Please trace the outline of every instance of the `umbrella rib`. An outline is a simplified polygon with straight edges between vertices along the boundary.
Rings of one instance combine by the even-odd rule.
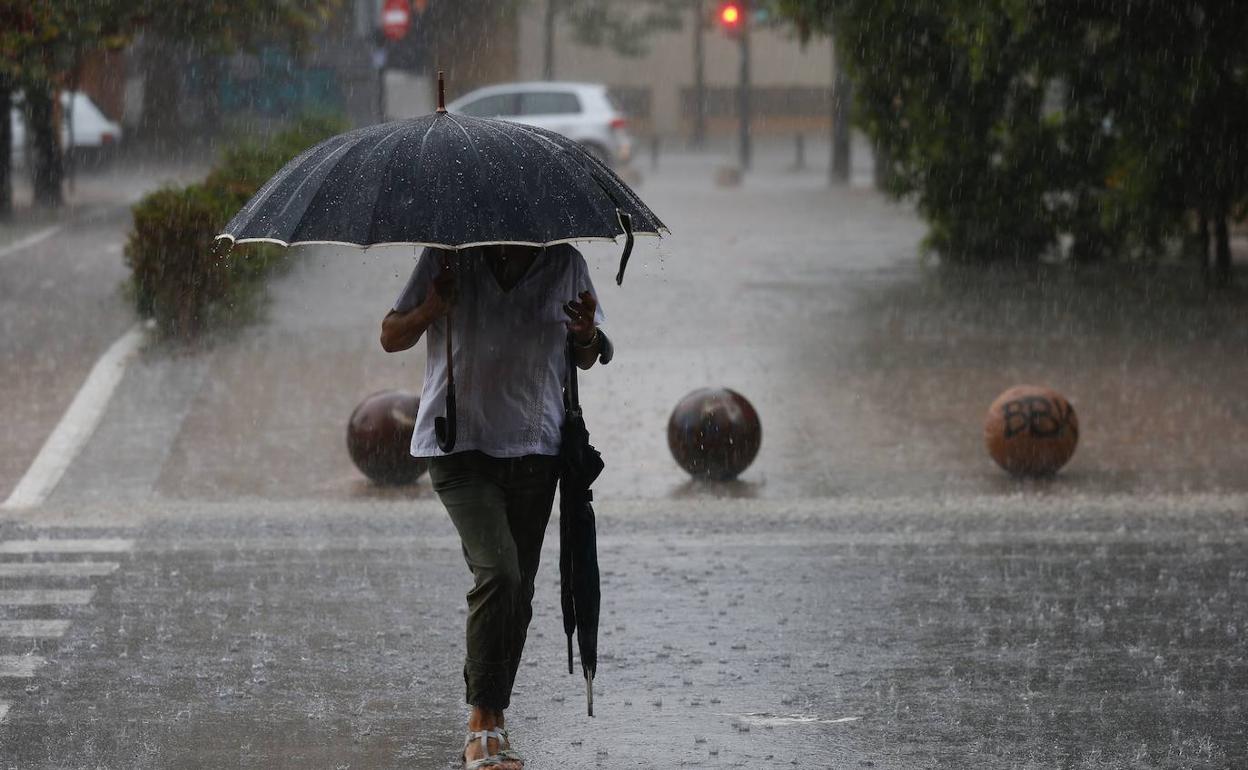
[[[603,216],[600,210],[596,206],[593,210],[608,231],[614,232],[616,227],[612,224],[618,225],[619,203],[606,187],[590,169],[586,169],[583,165],[579,164],[571,174],[586,195],[591,197],[591,192],[595,191],[604,196],[616,210],[616,217],[609,219]],[[557,162],[567,170],[569,164],[576,160],[572,152],[565,148],[560,148],[558,152],[553,154],[552,163]],[[621,233],[615,233],[617,237]],[[589,185],[592,180],[593,186]]]
[[[369,215],[369,231],[368,240],[372,242],[376,220],[376,211],[381,199],[381,186],[378,184],[378,195],[374,198]],[[416,168],[420,169],[423,165],[424,150],[427,138],[437,124],[435,119],[422,136],[416,159]],[[401,143],[398,143],[392,148],[386,161],[382,166],[383,173],[387,173]],[[396,128],[396,134],[402,128]]]
[[[347,143],[349,134],[331,138],[298,154],[264,184],[233,218],[227,225],[224,231],[228,232],[232,223],[245,218],[242,226],[249,224],[251,219],[269,199],[277,188],[301,165],[300,161],[312,155],[324,145],[339,139],[339,146]]]
[[[569,162],[575,158],[575,152],[580,148],[571,140],[567,140],[570,146],[565,146],[543,133],[522,124],[513,124],[519,127],[520,133],[554,146],[556,150],[550,154],[547,165],[557,162],[567,171]],[[592,170],[580,165],[571,175],[581,189],[581,193],[592,199],[595,191],[603,194],[618,209],[618,202],[596,177]],[[592,210],[607,230],[614,232],[611,220],[604,217],[595,206]],[[596,186],[590,188],[585,177],[591,178]],[[613,239],[618,238],[618,232]]]
[[[368,223],[368,239],[371,240],[372,236],[372,231],[375,221],[376,209],[381,197],[381,187],[378,185],[369,210],[370,211]],[[404,130],[401,124],[393,130],[387,133],[373,145],[373,149],[383,144],[390,139]],[[391,148],[389,156],[383,168],[388,168],[399,145],[397,144]]]
[[[343,142],[327,153],[325,157],[317,161],[309,173],[305,174],[288,197],[286,203],[278,211],[274,212],[274,221],[280,221],[284,216],[299,199],[298,193],[309,186],[316,177],[318,185],[333,170],[353,145],[353,143]],[[303,222],[312,201],[316,196],[315,191],[308,201],[291,231],[291,235],[298,232],[298,228]]]
[[[472,151],[477,162],[474,166],[479,178],[480,162],[481,155],[475,140],[454,115],[449,113],[444,113],[444,117],[448,119],[464,136],[468,144]],[[502,217],[493,198],[489,198],[492,213],[494,221],[501,221]]]
[[[512,144],[514,148],[518,151],[522,150],[519,143],[506,130],[502,130],[499,126],[494,125],[494,121],[486,119],[481,121],[484,128],[493,132]],[[522,198],[529,212],[530,220],[535,223],[541,221],[535,208],[531,196],[525,195]],[[519,124],[506,123],[508,127],[521,125]],[[547,233],[543,233],[543,240],[545,240]],[[531,135],[526,132],[520,132],[527,136]]]
[[[361,132],[361,136],[357,137],[355,141],[348,144],[344,143],[346,150],[337,155],[331,168],[330,173],[349,155],[350,151],[357,148],[368,132]],[[296,224],[291,230],[292,235],[299,231],[312,208],[311,203],[317,199],[315,194],[310,201],[308,206],[301,214]],[[393,130],[373,143],[371,151],[402,130],[401,126]],[[375,208],[380,191],[378,187],[378,196],[374,197],[373,206]]]
[[[631,192],[606,165],[587,153],[583,154],[591,161],[591,165],[587,167],[576,154],[575,150],[580,149],[573,140],[567,139],[568,147],[562,144],[552,136],[533,127],[517,124],[525,134],[542,140],[558,148],[558,152],[553,154],[560,156],[561,161],[567,160],[566,156],[572,156],[579,162],[578,177],[588,176],[592,178],[601,192],[615,205],[617,209],[621,208],[620,202],[608,187],[599,177],[606,173],[609,179],[613,179],[626,194],[625,203],[647,219],[658,230],[665,229],[652,212],[634,194],[630,196],[626,193]],[[621,228],[617,236],[623,232]],[[608,228],[613,229],[609,223]]]

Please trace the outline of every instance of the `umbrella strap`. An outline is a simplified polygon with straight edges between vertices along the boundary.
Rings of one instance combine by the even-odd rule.
[[[458,421],[456,414],[456,367],[451,355],[451,313],[447,313],[447,397],[446,401],[447,411],[447,417],[433,417],[433,437],[438,439],[438,446],[444,453],[451,454],[452,449],[456,448],[456,425]]]
[[[440,449],[446,454],[450,454],[455,447],[457,434],[457,417],[454,376],[452,333],[453,322],[452,313],[448,313],[445,317],[445,351],[447,375],[447,387],[445,399],[446,417],[435,417],[434,424],[436,441]],[[445,264],[449,265],[449,256]]]
[[[569,331],[566,348],[568,376],[564,394],[565,409],[569,411],[580,409],[576,359],[573,334]]]
[[[625,233],[626,240],[623,252],[620,259],[619,269],[616,278],[617,285],[622,285],[626,268],[632,252],[635,240],[633,231],[631,215],[623,212],[618,212],[620,221]]]

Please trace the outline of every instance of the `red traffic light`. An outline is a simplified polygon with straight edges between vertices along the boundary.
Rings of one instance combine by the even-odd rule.
[[[722,25],[727,28],[732,29],[737,28],[741,21],[742,15],[740,6],[734,3],[727,3],[720,8],[719,19]]]

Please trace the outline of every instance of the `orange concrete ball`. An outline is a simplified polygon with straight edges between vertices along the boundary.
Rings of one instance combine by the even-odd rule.
[[[410,456],[410,448],[419,406],[419,395],[403,390],[385,390],[369,396],[356,407],[349,418],[347,430],[347,446],[351,458],[361,472],[378,484],[393,485],[414,483],[427,469],[427,461]]]
[[[1064,397],[1052,389],[1030,385],[1019,385],[1004,391],[990,406],[985,422],[985,442],[989,453],[999,466],[1013,474],[1023,476],[1041,476],[1055,474],[1074,455],[1079,435],[1078,421],[1074,410]]]

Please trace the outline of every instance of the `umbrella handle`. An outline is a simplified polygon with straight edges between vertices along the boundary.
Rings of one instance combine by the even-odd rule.
[[[456,409],[454,387],[450,384],[446,397],[446,403],[447,417],[435,417],[434,423],[435,433],[438,445],[443,452],[449,454],[454,449],[456,442]]]
[[[434,421],[435,436],[439,447],[446,454],[451,453],[456,443],[456,404],[453,368],[452,341],[452,323],[451,314],[446,314],[446,354],[447,376],[447,389],[445,401],[446,417],[436,417]]]

